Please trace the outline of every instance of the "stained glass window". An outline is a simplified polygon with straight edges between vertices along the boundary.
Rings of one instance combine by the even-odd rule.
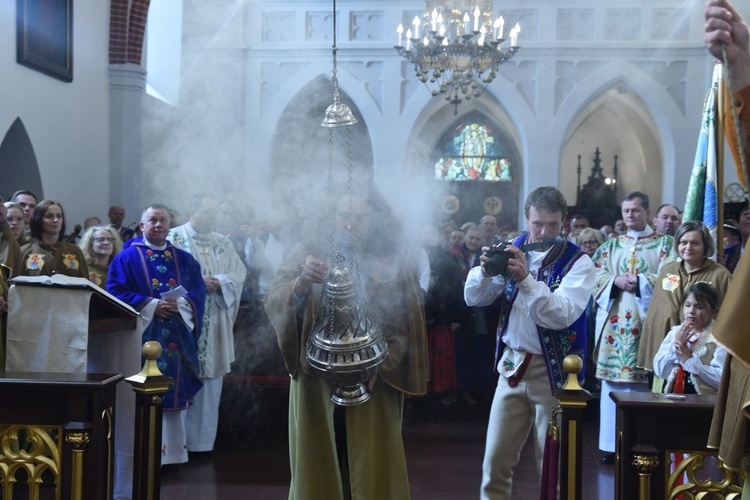
[[[509,146],[505,135],[475,117],[463,123],[451,131],[444,135],[438,147],[438,158],[435,163],[435,179],[454,181],[474,181],[507,182],[512,181],[512,163],[508,154]]]

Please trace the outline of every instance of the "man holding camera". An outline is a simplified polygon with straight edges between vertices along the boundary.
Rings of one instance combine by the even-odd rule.
[[[559,238],[566,217],[567,203],[559,189],[550,186],[537,188],[527,198],[525,208],[528,231],[511,242],[484,247],[480,265],[469,272],[464,291],[466,303],[470,306],[483,306],[491,303],[499,296],[504,295],[503,311],[498,328],[497,347],[502,341],[506,346],[501,354],[496,347],[495,365],[500,374],[491,409],[486,442],[481,493],[481,499],[506,499],[511,497],[512,468],[518,463],[521,451],[533,428],[538,472],[541,473],[543,450],[547,425],[557,401],[552,392],[563,385],[562,361],[567,354],[576,354],[583,358],[586,349],[585,310],[593,290],[595,269],[590,259],[573,243]],[[506,266],[500,252],[510,255]]]

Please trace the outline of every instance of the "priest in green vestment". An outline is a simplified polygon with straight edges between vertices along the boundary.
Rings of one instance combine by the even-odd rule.
[[[355,500],[408,499],[410,494],[401,430],[405,394],[424,394],[426,390],[427,364],[422,296],[414,270],[400,258],[398,222],[376,192],[371,190],[366,195],[342,199],[335,209],[335,250],[342,254],[350,265],[349,231],[355,231],[360,243],[357,259],[362,287],[373,319],[387,340],[388,353],[377,375],[367,383],[371,394],[370,400],[355,406],[337,406],[330,399],[333,386],[321,378],[310,366],[305,356],[305,346],[310,334],[316,303],[321,298],[320,287],[329,272],[324,260],[327,250],[322,231],[305,239],[293,249],[278,271],[276,280],[266,299],[266,311],[276,331],[278,343],[291,379],[289,407],[289,447],[291,471],[290,499],[334,500],[351,498]]]

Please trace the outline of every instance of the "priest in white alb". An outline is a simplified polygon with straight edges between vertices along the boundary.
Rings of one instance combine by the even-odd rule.
[[[647,372],[636,366],[642,328],[648,308],[656,279],[662,267],[676,259],[673,249],[673,237],[658,233],[648,226],[649,210],[649,200],[647,194],[635,191],[623,197],[621,208],[623,218],[628,232],[609,240],[599,247],[593,258],[597,273],[597,279],[594,291],[594,299],[599,307],[596,319],[596,377],[602,381],[600,408],[600,427],[599,448],[606,453],[602,459],[603,463],[613,463],[615,447],[615,405],[609,396],[612,391],[641,392],[649,391]]]
[[[238,313],[246,269],[229,239],[213,231],[216,226],[217,203],[207,195],[195,195],[189,207],[189,222],[170,230],[168,238],[176,247],[191,253],[200,265],[207,292],[201,335],[198,341],[198,355],[203,388],[193,397],[193,404],[188,407],[186,420],[187,448],[189,452],[204,452],[213,450],[218,426],[218,414],[222,388],[223,376],[230,371],[230,366],[235,357],[234,348],[233,328]]]

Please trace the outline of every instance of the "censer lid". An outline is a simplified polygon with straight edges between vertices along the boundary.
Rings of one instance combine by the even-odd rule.
[[[338,253],[333,257],[334,264],[324,285],[324,292],[331,297],[340,298],[346,298],[355,295],[356,289],[356,281],[349,269],[343,265],[344,257]]]

